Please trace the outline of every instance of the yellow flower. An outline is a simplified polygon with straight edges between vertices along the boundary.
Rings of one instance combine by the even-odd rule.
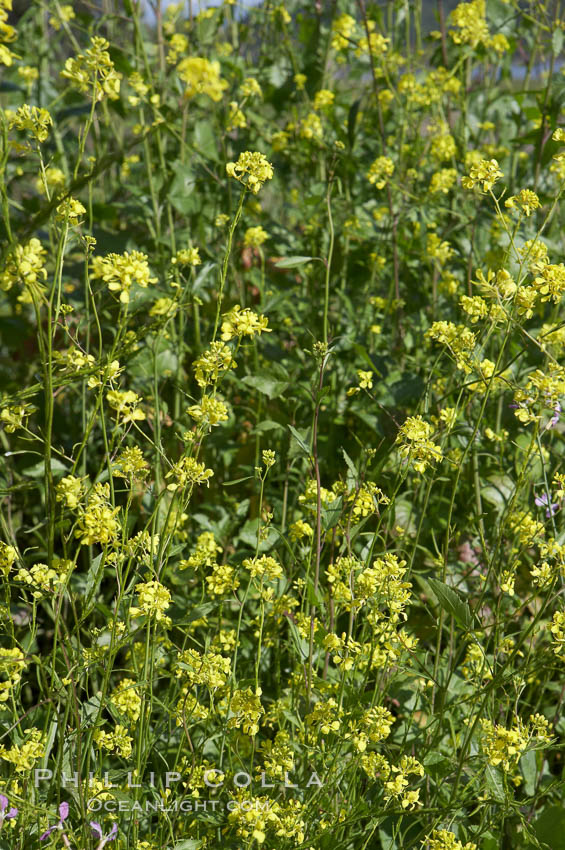
[[[85,214],[86,210],[80,201],[73,198],[68,198],[56,207],[56,216],[57,220],[63,221],[72,226],[78,225],[80,216]]]
[[[251,227],[247,229],[244,235],[244,245],[246,246],[259,248],[269,237],[269,235],[260,225],[255,227]]]
[[[423,473],[430,464],[436,463],[442,459],[442,453],[441,448],[429,440],[434,428],[428,423],[424,422],[421,416],[408,417],[400,428],[396,441],[399,445],[400,456],[412,462],[415,470],[419,473]]]
[[[541,206],[538,195],[534,192],[527,189],[523,189],[515,196],[510,196],[505,202],[505,206],[512,209],[518,207],[522,210],[527,217],[529,216],[537,209]]]
[[[355,30],[356,26],[356,22],[354,18],[347,14],[343,14],[334,20],[332,27],[332,35],[331,46],[334,50],[341,51],[346,49],[351,46],[351,37]]]
[[[47,109],[37,107],[26,104],[18,108],[14,116],[10,121],[9,128],[15,128],[21,131],[28,131],[35,137],[38,142],[44,142],[47,138],[49,134],[49,129],[53,123],[51,116]]]
[[[145,420],[146,414],[138,406],[141,399],[136,393],[130,390],[125,391],[111,390],[105,395],[111,408],[116,411],[116,419],[121,424],[126,424],[129,422]]]
[[[180,62],[176,69],[179,77],[186,84],[185,97],[191,98],[198,94],[204,94],[216,102],[221,100],[223,92],[229,84],[220,76],[220,62],[212,61],[202,57],[187,57]]]
[[[221,337],[223,341],[228,341],[236,337],[246,336],[253,337],[264,332],[270,333],[272,331],[267,326],[269,321],[265,316],[256,314],[249,308],[242,309],[239,305],[235,305],[230,312],[224,315],[224,320],[221,327],[222,332]]]
[[[226,404],[214,397],[204,395],[199,403],[188,408],[186,413],[210,431],[210,428],[228,420],[228,409]]]
[[[107,97],[112,100],[119,99],[120,88],[122,75],[116,71],[108,51],[109,43],[106,39],[95,35],[91,40],[91,47],[82,54],[67,59],[61,76],[67,79],[80,91],[91,95],[97,103]]]
[[[236,101],[231,101],[229,105],[229,112],[226,126],[226,130],[229,132],[237,128],[245,128],[247,124],[246,117]]]
[[[262,90],[260,85],[256,79],[252,77],[246,77],[241,85],[240,90],[243,97],[262,97]]]
[[[478,163],[471,166],[468,176],[462,177],[462,184],[465,189],[472,189],[479,183],[482,188],[482,192],[485,193],[492,189],[495,183],[503,174],[496,159],[487,160],[481,159]]]
[[[392,160],[388,157],[384,156],[380,156],[375,159],[367,173],[367,178],[371,184],[375,185],[377,189],[382,189],[386,184],[388,176],[389,177],[393,174],[395,166]]]
[[[58,17],[53,16],[49,20],[49,25],[57,31],[59,31],[62,23],[68,23],[76,17],[75,12],[72,5],[60,5],[56,10]]]
[[[188,265],[195,266],[200,265],[202,261],[199,253],[199,249],[195,247],[179,250],[170,262],[174,265],[178,264],[181,265]]]
[[[62,478],[56,487],[56,501],[63,502],[65,506],[71,509],[76,509],[79,505],[84,495],[84,485],[83,480],[72,475]]]
[[[91,273],[93,278],[100,278],[106,282],[110,291],[120,293],[120,302],[129,303],[131,286],[135,283],[145,289],[150,284],[157,282],[157,278],[151,278],[150,275],[147,255],[135,250],[130,253],[118,254],[112,253],[104,257],[94,257],[92,261],[92,269]]]
[[[268,180],[272,179],[274,173],[273,168],[264,155],[259,152],[254,152],[246,151],[240,154],[237,162],[230,162],[226,164],[226,171],[229,176],[237,180],[249,189],[256,195],[264,183]]]
[[[139,612],[135,609],[130,609],[130,613],[134,612],[133,616],[137,616],[141,613],[151,617],[155,617],[156,621],[169,620],[164,616],[164,612],[169,608],[171,600],[171,595],[169,590],[157,580],[151,580],[145,583],[141,583],[136,586],[136,591],[138,598]]]
[[[314,97],[314,103],[313,105],[315,110],[319,110],[330,107],[333,103],[335,99],[335,94],[330,90],[326,89],[322,89],[317,92]]]

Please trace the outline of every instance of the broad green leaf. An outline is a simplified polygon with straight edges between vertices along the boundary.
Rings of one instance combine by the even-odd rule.
[[[309,456],[311,455],[310,448],[305,442],[303,438],[300,434],[292,425],[287,425],[294,439],[302,450],[304,452]]]
[[[294,268],[319,258],[316,258],[308,256],[291,256],[278,261],[274,266],[278,268],[287,269]]]
[[[485,774],[485,779],[487,787],[495,799],[501,802],[506,799],[506,794],[504,786],[504,782],[502,773],[500,769],[489,764],[486,769]]]
[[[288,386],[288,382],[279,381],[264,375],[249,375],[242,378],[242,383],[257,390],[271,399],[281,396]]]
[[[355,481],[357,481],[359,477],[358,472],[353,462],[343,447],[342,449],[342,453],[347,466],[351,473]]]
[[[453,616],[464,628],[469,629],[473,628],[473,616],[468,604],[460,597],[459,593],[440,580],[435,578],[426,578],[427,581],[440,606],[449,614]]]
[[[533,824],[534,831],[537,839],[551,850],[565,850],[565,809],[560,804],[546,807]]]

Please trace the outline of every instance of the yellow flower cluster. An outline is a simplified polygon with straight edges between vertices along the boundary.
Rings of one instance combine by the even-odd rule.
[[[556,304],[560,301],[565,290],[565,265],[562,263],[558,264],[540,263],[536,270],[537,274],[534,280],[534,288],[541,296],[541,301],[544,302],[551,300]]]
[[[180,79],[186,84],[185,97],[191,98],[199,94],[206,95],[216,102],[220,101],[224,91],[228,85],[226,81],[220,77],[220,63],[216,61],[211,61],[205,58],[192,56],[181,60],[177,67],[177,73]]]
[[[426,850],[476,850],[477,845],[471,841],[464,844],[458,840],[453,832],[445,829],[434,829],[432,833],[423,840],[421,844],[425,845]]]
[[[25,104],[18,108],[15,114],[10,120],[9,127],[17,129],[24,132],[29,132],[40,143],[46,141],[49,134],[49,129],[53,123],[51,116],[47,109]]]
[[[193,486],[197,484],[201,484],[205,483],[209,487],[209,480],[213,475],[213,471],[206,468],[204,463],[200,463],[191,457],[185,457],[173,465],[166,477],[169,478],[173,477],[175,480],[168,485],[167,489],[173,491],[185,487],[189,484]]]
[[[140,447],[134,446],[125,448],[121,454],[117,457],[113,467],[113,475],[126,478],[132,477],[139,479],[145,477],[149,470],[149,464],[144,460]]]
[[[340,51],[345,50],[351,46],[351,39],[356,27],[356,22],[354,18],[347,14],[342,14],[333,21],[332,28],[332,34],[331,47],[335,50]]]
[[[90,495],[87,507],[80,512],[75,531],[75,536],[79,538],[82,545],[92,545],[98,543],[105,545],[114,541],[118,538],[120,531],[120,524],[116,518],[119,511],[119,507],[114,508],[109,502],[109,485],[98,482],[94,486],[93,490]]]
[[[411,462],[415,470],[421,475],[429,466],[442,460],[442,449],[430,439],[434,429],[430,424],[425,422],[420,415],[408,417],[400,428],[396,441],[399,445],[399,453],[401,457]]]
[[[213,564],[211,574],[206,577],[207,588],[212,597],[221,597],[231,593],[237,589],[240,583],[237,577],[235,568],[227,564]]]
[[[367,178],[371,184],[375,185],[377,189],[383,189],[387,182],[387,178],[393,174],[395,168],[394,163],[388,156],[381,156],[376,158],[370,167],[367,173]]]
[[[252,77],[246,77],[240,87],[241,95],[246,98],[253,97],[262,97],[262,90],[260,85],[256,79]]]
[[[133,740],[127,733],[127,728],[117,723],[113,732],[106,732],[101,729],[97,729],[94,734],[94,741],[99,748],[111,752],[115,752],[124,759],[131,757]]]
[[[26,731],[27,740],[19,746],[15,744],[9,749],[0,744],[0,759],[11,763],[14,767],[17,773],[27,773],[33,769],[37,761],[43,757],[45,753],[45,747],[42,741],[42,731],[36,728],[31,728]]]
[[[385,802],[395,801],[399,803],[403,809],[411,810],[422,804],[419,799],[419,789],[408,790],[410,783],[408,776],[414,774],[420,777],[424,776],[424,768],[413,756],[402,756],[398,765],[391,765],[382,754],[371,752],[361,756],[361,765],[366,774],[373,779],[379,779],[383,784]]]
[[[245,559],[242,566],[249,571],[252,578],[259,576],[262,580],[273,581],[279,578],[283,575],[282,567],[274,557],[265,555],[249,559]]]
[[[91,46],[84,53],[67,59],[61,76],[67,79],[81,92],[91,95],[96,103],[107,97],[116,101],[119,97],[122,75],[116,71],[108,51],[109,45],[108,40],[95,35],[91,40]]]
[[[21,680],[22,672],[28,667],[23,653],[19,648],[15,647],[11,649],[5,648],[0,649],[0,673],[7,678],[0,682],[0,703],[6,702],[9,698],[12,690]]]
[[[520,758],[534,738],[543,744],[549,740],[548,728],[550,723],[541,715],[532,715],[528,724],[524,724],[518,717],[515,725],[509,728],[493,723],[486,719],[481,719],[480,723],[482,731],[480,742],[482,751],[487,757],[489,764],[496,766],[500,765],[505,772],[513,772],[517,767]]]
[[[455,325],[454,323],[445,321],[439,321],[433,323],[429,330],[425,333],[426,337],[442,344],[449,348],[456,361],[457,368],[467,373],[471,372],[470,355],[474,350],[476,339],[473,332],[463,325]]]
[[[469,175],[462,178],[462,186],[467,189],[472,189],[479,184],[479,188],[484,194],[490,191],[496,182],[503,174],[496,159],[487,160],[481,159],[478,163],[471,166],[469,171]]]
[[[164,621],[170,623],[170,619],[163,613],[169,608],[171,600],[171,595],[169,590],[157,580],[150,580],[136,585],[136,590],[139,608],[130,607],[130,615],[134,617],[145,615],[150,617],[154,617],[157,622]]]
[[[226,683],[231,670],[231,660],[217,653],[209,651],[202,655],[197,650],[189,649],[178,654],[176,665],[176,678],[186,678],[191,686],[198,685],[203,685],[212,690],[223,687]]]
[[[287,799],[284,805],[268,797],[262,796],[248,798],[244,791],[240,791],[231,802],[228,823],[235,827],[236,835],[244,840],[247,847],[254,846],[255,842],[260,846],[264,844],[270,832],[274,836],[273,843],[279,836],[285,841],[293,841],[293,846],[302,846],[305,836],[305,824],[301,816],[303,804],[297,800]]]
[[[558,611],[553,614],[552,624],[550,629],[553,636],[554,645],[553,650],[556,655],[561,655],[565,649],[565,612],[561,611]]]
[[[157,283],[157,278],[150,277],[147,255],[135,250],[130,253],[119,254],[111,253],[104,257],[94,257],[92,261],[92,269],[91,273],[93,278],[100,278],[107,284],[110,291],[120,293],[120,301],[127,304],[130,299],[130,289],[134,283],[144,288],[153,283]]]
[[[517,195],[508,197],[505,202],[505,207],[511,209],[518,208],[528,217],[537,209],[541,207],[540,201],[538,195],[534,192],[527,189],[523,189]]]
[[[195,266],[200,265],[202,261],[197,247],[191,247],[191,248],[179,250],[176,255],[172,258],[171,263],[174,265],[186,265]]]
[[[141,698],[137,690],[137,686],[135,681],[125,677],[114,690],[110,697],[111,701],[123,715],[127,716],[130,721],[135,724],[139,718],[141,709]]]
[[[51,593],[66,582],[67,577],[72,566],[72,562],[67,560],[53,561],[53,567],[49,567],[47,564],[39,563],[32,566],[29,570],[25,568],[20,568],[16,576],[17,579],[23,582],[32,589],[32,594],[35,599],[39,599],[47,593]]]
[[[64,222],[72,226],[78,226],[80,217],[86,213],[86,210],[82,203],[76,199],[72,198],[66,198],[62,203],[57,206],[56,211],[56,219]]]
[[[237,728],[242,727],[244,733],[252,737],[256,735],[259,729],[259,719],[264,713],[260,698],[262,689],[258,688],[254,693],[249,686],[246,690],[236,689],[234,692],[229,706],[230,716],[228,722],[228,728]]]
[[[433,174],[430,183],[429,190],[431,194],[436,194],[441,193],[446,194],[453,188],[456,183],[457,177],[457,171],[452,168],[443,168]]]
[[[30,409],[28,405],[13,405],[1,409],[0,414],[0,425],[1,423],[7,433],[14,433],[17,429],[25,427],[27,418],[30,414]]]
[[[254,194],[258,193],[264,183],[268,180],[272,179],[274,172],[273,167],[262,153],[246,151],[240,154],[237,162],[230,162],[226,164],[226,171],[229,176],[237,180]]]
[[[11,66],[13,62],[14,58],[19,58],[6,45],[12,42],[17,36],[16,30],[8,22],[8,13],[12,8],[12,0],[0,0],[0,64]]]
[[[269,234],[260,226],[252,227],[247,229],[244,235],[244,245],[246,246],[258,248],[269,238]]]
[[[15,548],[1,541],[0,542],[0,571],[6,576],[17,559],[17,552]]]
[[[199,403],[191,406],[187,410],[188,415],[195,420],[206,430],[211,430],[211,427],[218,425],[228,420],[228,409],[226,404],[215,397],[203,395]]]
[[[47,279],[47,272],[44,265],[47,253],[38,239],[34,237],[25,244],[18,244],[10,253],[6,264],[0,275],[0,289],[7,291],[16,283],[21,283],[28,292],[19,298],[26,303],[31,303],[31,294],[38,295],[44,291],[44,287],[41,281]]]
[[[268,323],[268,319],[263,315],[258,315],[249,308],[242,309],[239,305],[235,305],[230,312],[224,314],[224,319],[222,323],[222,332],[221,337],[223,341],[228,341],[236,337],[248,336],[252,338],[256,335],[260,335],[264,331],[270,334],[271,330],[267,327]]]
[[[125,391],[113,390],[109,390],[106,396],[109,406],[115,411],[117,423],[124,425],[131,422],[145,420],[146,416],[145,412],[138,406],[141,399],[136,393],[130,390]]]
[[[222,548],[218,545],[212,532],[203,532],[198,536],[196,546],[194,552],[186,559],[180,561],[179,566],[180,570],[189,568],[195,570],[204,566],[211,567],[216,561],[218,554],[222,552]]]
[[[194,362],[195,378],[197,383],[202,388],[217,382],[222,372],[236,368],[237,365],[232,355],[230,348],[223,342],[218,341],[210,343],[210,348],[206,351]]]
[[[450,29],[450,35],[455,44],[465,44],[475,47],[481,44],[488,48],[492,48],[497,54],[503,54],[511,48],[505,34],[499,33],[491,37],[486,19],[486,5],[485,0],[471,0],[471,2],[462,2],[450,13],[450,24],[457,29]]]

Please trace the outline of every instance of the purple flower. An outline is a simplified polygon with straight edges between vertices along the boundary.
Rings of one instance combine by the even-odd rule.
[[[554,408],[554,414],[547,424],[545,429],[550,429],[554,427],[558,422],[560,418],[560,414],[562,410],[561,406],[559,402],[557,402]]]
[[[67,802],[62,802],[59,807],[59,814],[60,818],[58,823],[50,828],[40,836],[40,841],[44,840],[54,831],[59,829],[63,829],[63,822],[67,819],[69,812],[69,806]]]
[[[548,518],[554,516],[559,506],[559,503],[550,503],[547,494],[543,493],[542,495],[538,497],[536,496],[534,501],[536,506],[541,507],[547,506],[546,515]]]
[[[0,829],[5,819],[6,820],[13,819],[18,815],[18,809],[14,807],[9,808],[7,812],[6,810],[9,804],[8,798],[4,795],[0,794]]]
[[[90,822],[90,826],[94,832],[100,840],[97,850],[102,850],[107,843],[115,839],[118,831],[118,827],[117,823],[113,823],[111,830],[105,837],[101,827],[98,822]]]

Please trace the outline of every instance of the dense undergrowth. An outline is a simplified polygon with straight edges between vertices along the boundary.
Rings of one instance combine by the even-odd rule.
[[[19,16],[0,0],[0,187],[2,215],[0,278],[0,631],[0,846],[4,848],[313,848],[317,850],[481,850],[565,847],[563,752],[565,679],[563,395],[565,338],[562,191],[565,184],[561,4],[495,0],[435,8],[436,32],[423,29],[419,2],[264,3],[249,10],[231,2],[199,12],[181,4],[147,14],[132,2],[88,4],[33,3]]]

